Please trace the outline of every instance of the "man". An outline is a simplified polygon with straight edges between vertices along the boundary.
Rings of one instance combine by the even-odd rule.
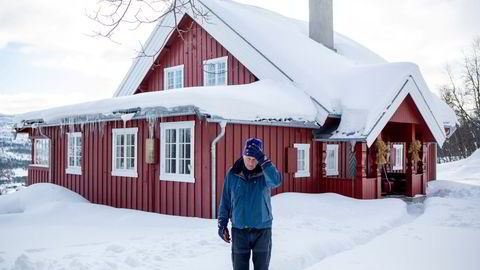
[[[271,189],[277,187],[281,184],[281,176],[275,167],[263,152],[263,142],[256,138],[249,138],[245,143],[243,157],[237,160],[227,174],[224,183],[223,194],[221,198],[218,222],[218,234],[225,242],[230,243],[230,235],[227,226],[230,217],[232,222],[232,261],[234,270],[248,270],[251,250],[253,254],[252,258],[255,270],[268,270],[271,255],[272,241],[272,235],[271,228],[273,219],[271,205]]]

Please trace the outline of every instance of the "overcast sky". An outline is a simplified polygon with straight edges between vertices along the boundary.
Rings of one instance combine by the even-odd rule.
[[[114,38],[119,44],[100,38],[94,38],[89,35],[100,27],[85,17],[85,10],[91,10],[98,0],[51,0],[47,1],[29,0],[16,1],[0,0],[0,113],[15,114],[35,110],[111,97],[127,71],[139,47],[139,42],[145,41],[151,29],[150,25],[134,32],[124,28]],[[444,68],[447,62],[453,63],[462,59],[462,50],[468,48],[475,37],[480,35],[480,0],[365,0],[361,1],[343,0],[334,0],[334,29],[364,45],[389,61],[410,61],[418,64],[430,88],[433,92],[445,81]],[[237,0],[267,8],[293,18],[308,20],[308,0]]]

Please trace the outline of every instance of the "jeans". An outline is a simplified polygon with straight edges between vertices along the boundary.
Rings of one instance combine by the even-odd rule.
[[[251,251],[253,254],[252,261],[253,259],[254,270],[268,270],[271,256],[272,245],[271,228],[263,229],[242,229],[232,228],[232,262],[234,270],[249,270],[249,263]]]

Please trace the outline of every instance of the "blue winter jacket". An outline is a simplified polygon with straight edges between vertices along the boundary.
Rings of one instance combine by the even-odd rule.
[[[273,164],[270,162],[264,163],[263,169],[259,164],[247,178],[243,172],[245,165],[241,157],[228,172],[225,178],[224,183],[223,193],[221,198],[219,216],[219,222],[226,226],[230,217],[233,227],[241,229],[248,228],[255,228],[260,229],[267,228],[271,228],[273,218],[271,204],[271,189],[281,185],[281,176]]]

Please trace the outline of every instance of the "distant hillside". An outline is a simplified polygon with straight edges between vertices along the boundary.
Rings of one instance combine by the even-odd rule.
[[[14,171],[17,176],[22,176],[26,175],[26,170],[28,165],[31,161],[31,141],[24,135],[19,135],[14,141],[12,132],[13,122],[13,116],[7,116],[3,114],[0,114],[0,170],[10,169]]]

